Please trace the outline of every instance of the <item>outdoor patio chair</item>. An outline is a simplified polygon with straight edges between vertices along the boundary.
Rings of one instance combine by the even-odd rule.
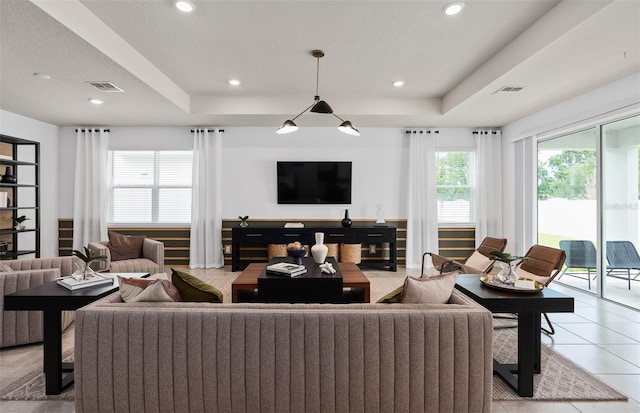
[[[595,277],[596,267],[596,259],[597,255],[595,247],[591,241],[585,240],[561,240],[559,243],[560,248],[565,251],[567,257],[565,263],[565,269],[558,275],[558,279],[565,275],[587,280],[589,290],[591,287],[591,282],[592,278],[591,273],[593,271]],[[586,269],[586,278],[585,276]]]
[[[463,261],[459,261],[433,253],[427,252],[423,254],[422,259],[421,272],[424,273],[425,256],[430,255],[435,269],[441,273],[455,270],[459,270],[463,273],[486,273],[490,271],[496,261],[489,260],[490,253],[497,250],[503,252],[507,244],[507,238],[486,237],[475,251]]]
[[[541,245],[533,245],[525,255],[526,259],[522,261],[516,270],[516,274],[520,277],[531,279],[542,283],[546,288],[560,272],[562,269],[566,259],[566,254],[564,250]],[[549,326],[549,330],[541,326],[541,330],[549,335],[555,334],[555,330],[547,314],[543,313],[544,318]],[[508,327],[516,327],[514,326],[505,326]]]
[[[609,264],[608,267],[607,275],[616,278],[626,279],[628,282],[628,289],[631,290],[631,281],[637,279],[640,274],[640,256],[632,242],[628,241],[606,241],[606,256]],[[621,277],[614,274],[620,272],[626,272],[627,277]],[[631,270],[638,270],[639,272],[632,279],[631,274]]]

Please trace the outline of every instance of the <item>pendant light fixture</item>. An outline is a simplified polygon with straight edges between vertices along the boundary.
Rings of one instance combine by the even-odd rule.
[[[316,82],[316,93],[314,97],[314,102],[293,118],[285,121],[276,132],[279,134],[284,134],[293,132],[298,130],[298,126],[293,122],[301,115],[308,111],[315,113],[327,114],[331,114],[342,122],[337,128],[342,132],[351,135],[358,136],[360,135],[359,131],[354,127],[350,121],[344,120],[335,114],[329,104],[325,100],[320,100],[319,91],[319,59],[324,56],[324,52],[321,50],[312,50],[311,55],[317,59]]]

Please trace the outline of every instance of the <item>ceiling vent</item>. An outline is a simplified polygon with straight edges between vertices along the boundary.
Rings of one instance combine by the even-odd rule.
[[[506,93],[513,93],[520,92],[525,87],[509,86],[504,86],[494,92],[492,93],[494,94],[496,94],[501,93],[499,94]]]
[[[98,90],[102,92],[124,92],[124,91],[112,83],[107,81],[90,81],[86,82]]]

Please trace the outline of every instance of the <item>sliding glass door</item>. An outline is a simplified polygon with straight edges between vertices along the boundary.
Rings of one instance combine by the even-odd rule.
[[[640,309],[640,257],[638,253],[640,246],[640,175],[639,156],[640,136],[640,116],[635,116],[602,125],[602,144],[603,232],[604,262],[607,266],[602,282],[602,293],[603,297]]]
[[[596,154],[597,132],[594,127],[551,139],[538,143],[538,244],[564,249],[567,253],[566,268],[556,279],[581,289],[595,291],[596,283],[597,209],[597,191]]]
[[[569,285],[636,308],[640,308],[640,201],[640,116],[633,116],[538,142],[537,158],[538,162],[538,243],[562,249],[567,253],[565,268],[555,281]]]

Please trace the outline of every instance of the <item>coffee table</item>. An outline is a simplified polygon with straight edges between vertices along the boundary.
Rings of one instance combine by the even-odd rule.
[[[370,300],[370,282],[356,264],[344,262],[339,262],[333,265],[339,268],[342,274],[342,280],[343,288],[348,288],[363,292],[358,298],[358,301],[368,303]],[[232,284],[232,302],[236,303],[244,301],[242,297],[242,292],[248,292],[255,293],[258,288],[258,278],[261,272],[265,270],[267,263],[251,263],[240,274]],[[279,260],[286,260],[284,257]]]
[[[59,285],[54,281],[48,282],[38,286],[15,292],[4,297],[4,309],[11,311],[43,311],[44,355],[45,391],[47,395],[59,394],[74,382],[73,363],[62,363],[62,323],[61,319],[62,311],[76,310],[118,290],[119,286],[116,278],[113,284],[102,285],[74,290],[70,290]],[[149,273],[117,273],[122,276],[146,278]],[[64,378],[63,373],[68,373]]]
[[[510,292],[491,288],[484,285],[480,282],[479,275],[461,274],[455,287],[463,293],[489,310],[493,313],[518,313],[518,359],[517,364],[501,364],[494,359],[494,372],[499,376],[522,397],[533,397],[533,380],[534,374],[540,374],[541,324],[541,314],[553,312],[574,312],[574,298],[548,288],[538,292],[526,293]]]

